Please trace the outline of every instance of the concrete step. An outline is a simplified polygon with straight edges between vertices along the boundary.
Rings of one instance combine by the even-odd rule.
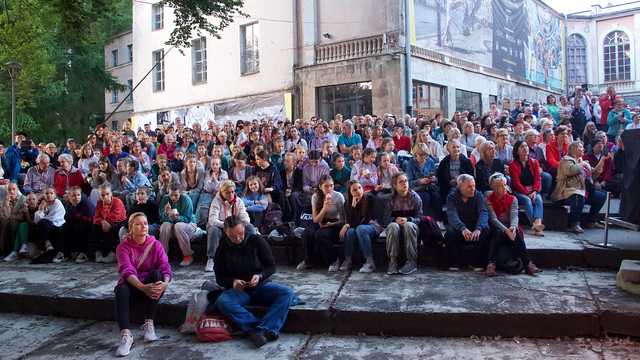
[[[322,270],[298,272],[290,268],[281,268],[273,279],[293,287],[305,303],[291,309],[285,328],[285,332],[306,333],[329,333],[347,335],[367,334],[376,335],[463,337],[471,336],[576,337],[614,334],[640,336],[640,304],[638,297],[627,294],[615,287],[615,272],[546,270],[537,277],[502,275],[492,279],[473,272],[447,272],[423,268],[411,276],[388,276],[380,272],[372,274],[348,273],[329,274]],[[30,265],[22,263],[0,264],[0,309],[5,312],[59,316],[102,321],[114,319],[113,289],[117,280],[115,265],[85,264]],[[175,270],[175,278],[161,302],[157,323],[176,327],[183,321],[189,296],[206,280],[213,280],[213,275],[203,273],[201,266]]]

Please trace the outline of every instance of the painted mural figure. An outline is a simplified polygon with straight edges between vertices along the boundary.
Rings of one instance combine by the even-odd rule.
[[[560,22],[548,13],[548,12],[544,12],[537,15],[539,25],[533,41],[533,52],[538,63],[538,67],[531,66],[530,78],[537,82],[543,82],[539,77],[538,69],[542,68],[544,77],[544,84],[549,86],[550,78],[549,70],[560,68],[560,54],[561,50],[560,35]]]
[[[526,79],[526,61],[525,52],[527,47],[530,30],[528,18],[527,5],[525,0],[493,0],[492,4],[493,12],[493,67]]]

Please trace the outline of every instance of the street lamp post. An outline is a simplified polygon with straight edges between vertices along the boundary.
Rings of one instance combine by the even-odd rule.
[[[11,119],[11,145],[15,141],[16,131],[16,83],[18,74],[21,69],[21,65],[15,61],[11,61],[6,64],[11,80],[11,104],[12,108]]]

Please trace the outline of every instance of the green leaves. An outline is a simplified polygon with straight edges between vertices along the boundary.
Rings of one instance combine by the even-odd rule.
[[[175,46],[178,48],[187,48],[191,46],[191,40],[196,37],[201,36],[204,30],[213,36],[219,38],[222,30],[232,23],[235,16],[248,16],[241,10],[244,4],[244,0],[163,0],[162,3],[174,9],[175,19],[175,27],[171,34],[167,44]]]

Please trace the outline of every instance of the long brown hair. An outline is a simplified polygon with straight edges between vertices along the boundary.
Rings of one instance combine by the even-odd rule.
[[[322,175],[319,181],[317,189],[315,191],[316,199],[315,204],[315,208],[319,211],[322,207],[325,199],[325,195],[322,190],[321,188],[322,184],[323,184],[328,181],[333,181],[333,179],[330,175],[326,174]]]

